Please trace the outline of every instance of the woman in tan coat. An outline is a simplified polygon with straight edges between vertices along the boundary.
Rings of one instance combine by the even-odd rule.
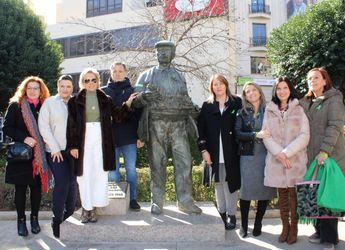
[[[273,86],[272,101],[267,105],[262,129],[270,131],[271,136],[263,139],[265,145],[268,151],[266,159],[264,185],[278,188],[279,197],[280,211],[283,228],[281,235],[279,237],[279,242],[286,242],[291,245],[297,241],[297,229],[298,221],[296,192],[294,186],[298,182],[302,181],[307,167],[307,147],[310,135],[308,119],[299,103],[295,89],[287,77],[279,77]]]

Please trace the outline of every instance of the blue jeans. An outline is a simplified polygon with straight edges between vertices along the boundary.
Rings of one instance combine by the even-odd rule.
[[[109,174],[109,181],[111,181],[120,182],[121,178],[119,171],[120,167],[120,163],[119,160],[122,153],[124,160],[124,165],[126,172],[126,182],[130,184],[130,200],[137,199],[137,180],[136,167],[137,149],[136,144],[128,144],[130,145],[119,146],[121,147],[116,147],[116,170],[114,171],[110,171]]]
[[[66,151],[61,151],[64,160],[58,163],[57,161],[53,162],[50,153],[47,153],[47,159],[51,170],[54,177],[55,184],[53,192],[53,208],[52,208],[55,219],[61,222],[66,219],[74,213],[76,203],[77,195],[77,186],[76,177],[72,171],[71,167],[69,163],[70,157]]]

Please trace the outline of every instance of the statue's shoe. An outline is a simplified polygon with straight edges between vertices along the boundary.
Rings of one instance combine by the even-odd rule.
[[[190,214],[194,213],[196,214],[200,214],[202,213],[202,209],[201,209],[196,205],[194,203],[190,203],[186,204],[178,203],[178,209],[183,212],[186,213]]]
[[[151,213],[156,215],[160,215],[162,212],[162,207],[161,207],[155,203],[152,203],[151,206]]]

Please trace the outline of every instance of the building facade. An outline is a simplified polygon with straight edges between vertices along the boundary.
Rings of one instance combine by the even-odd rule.
[[[214,65],[203,72],[206,77],[218,71],[226,75],[231,83],[232,91],[240,94],[242,85],[247,81],[253,81],[263,86],[267,99],[271,96],[271,86],[274,80],[271,75],[271,68],[266,56],[267,52],[266,44],[273,29],[278,27],[287,21],[289,17],[305,11],[305,6],[316,3],[314,0],[195,0],[192,6],[189,0],[166,0],[164,9],[161,4],[163,0],[56,0],[54,4],[54,14],[57,23],[47,25],[47,30],[53,39],[60,43],[65,58],[62,64],[63,73],[72,75],[77,82],[80,72],[87,67],[94,67],[101,72],[103,83],[109,76],[109,66],[113,60],[122,61],[131,68],[141,67],[140,63],[144,63],[148,67],[155,64],[153,49],[154,43],[162,38],[162,34],[155,22],[160,22],[165,19],[166,27],[172,35],[174,31],[182,33],[194,19],[196,15],[205,15],[205,21],[188,34],[188,40],[180,42],[177,53],[183,55],[189,50],[190,42],[207,36],[212,37],[216,33],[228,42],[209,39],[202,51],[207,51],[207,57],[198,49],[192,57],[194,62],[183,61],[183,56],[174,63],[181,65],[188,65],[190,69],[195,62],[206,65]],[[190,93],[194,102],[200,105],[207,96],[207,81],[205,77],[201,78],[197,70],[197,74],[186,74],[187,82]],[[135,82],[137,74],[133,74],[130,79]],[[176,14],[180,14],[180,20],[176,19]]]

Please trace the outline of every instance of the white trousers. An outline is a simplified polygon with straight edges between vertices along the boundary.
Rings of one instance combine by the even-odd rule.
[[[84,149],[83,166],[83,175],[77,178],[82,206],[86,210],[91,210],[96,207],[104,207],[109,204],[108,197],[108,172],[103,171],[102,136],[100,122],[86,122],[85,141]]]

